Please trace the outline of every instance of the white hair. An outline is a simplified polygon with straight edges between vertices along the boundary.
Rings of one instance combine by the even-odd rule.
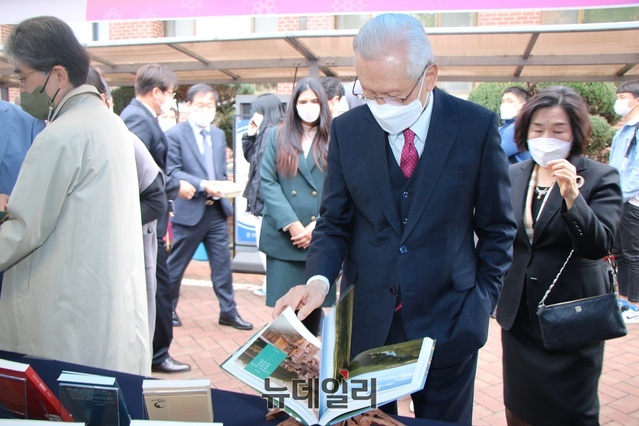
[[[353,40],[354,53],[367,61],[379,59],[396,53],[406,58],[406,77],[413,80],[419,78],[428,64],[432,64],[434,59],[428,38],[422,24],[415,18],[409,15],[388,13],[376,16],[363,25]]]

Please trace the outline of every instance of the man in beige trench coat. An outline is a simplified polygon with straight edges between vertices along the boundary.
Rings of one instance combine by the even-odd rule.
[[[85,85],[90,59],[66,23],[52,16],[27,19],[16,26],[4,47],[4,52],[12,63],[21,89],[21,106],[30,114],[50,122],[35,140],[26,156],[8,205],[11,219],[0,225],[0,269],[5,270],[5,278],[0,299],[0,349],[137,374],[150,374],[150,355],[139,198],[134,152],[129,133],[123,122],[105,107],[95,88]]]

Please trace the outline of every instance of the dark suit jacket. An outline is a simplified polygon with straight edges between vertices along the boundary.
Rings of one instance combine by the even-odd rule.
[[[568,159],[585,181],[572,208],[568,212],[558,187],[554,187],[534,228],[534,237],[531,245],[524,227],[523,220],[525,201],[529,180],[535,163],[531,160],[511,165],[509,171],[512,183],[512,195],[515,217],[517,221],[517,234],[514,244],[513,263],[505,278],[497,312],[497,320],[504,329],[509,330],[514,322],[519,307],[525,279],[530,321],[535,331],[540,332],[536,310],[539,302],[564,263],[571,249],[576,250],[545,303],[550,304],[604,293],[607,276],[602,259],[612,247],[612,242],[619,220],[622,202],[618,173],[614,168],[580,156]]]
[[[37,135],[45,126],[44,122],[35,118],[22,110],[22,108],[5,101],[0,100],[0,194],[10,194],[14,186],[23,161],[34,139]]]
[[[496,115],[477,105],[461,100],[435,89],[432,117],[406,224],[403,229],[390,182],[387,158],[388,138],[365,105],[333,119],[328,166],[319,218],[307,260],[307,277],[320,273],[333,282],[345,257],[342,285],[355,285],[352,355],[385,343],[393,318],[397,292],[401,290],[403,307],[401,311],[406,335],[409,340],[427,336],[437,339],[433,365],[442,366],[455,364],[478,350],[486,342],[489,319],[502,285],[502,277],[510,264],[515,227],[510,199],[510,185],[507,173],[508,162],[500,146]],[[480,240],[475,248],[474,231]]]
[[[120,116],[130,131],[136,135],[146,146],[157,165],[159,166],[163,173],[167,174],[167,160],[168,144],[163,131],[160,127],[157,119],[146,106],[136,99],[132,99],[130,103],[122,112]],[[173,200],[177,199],[180,186],[179,180],[166,175],[165,178],[165,187],[166,195],[168,200]],[[157,225],[158,239],[166,234],[168,219],[168,214],[160,218]]]
[[[164,133],[160,127],[156,117],[142,103],[136,99],[132,99],[130,103],[121,113],[121,117],[131,132],[138,136],[146,146],[156,163],[164,173],[167,173],[167,165],[168,143]],[[179,180],[169,176],[166,179],[166,187],[167,197],[172,200],[175,200],[179,191]]]
[[[192,226],[200,221],[204,213],[207,193],[199,191],[200,181],[208,179],[207,170],[196,140],[189,122],[185,121],[169,129],[166,134],[169,144],[169,152],[167,166],[167,173],[173,178],[187,181],[193,185],[197,191],[195,196],[190,200],[179,198],[175,201],[175,214],[172,221],[177,224]],[[227,180],[226,145],[226,140],[224,132],[211,124],[209,128],[215,170],[216,180]],[[232,215],[233,208],[228,199],[222,198],[216,202],[221,203],[224,214],[228,217]]]
[[[277,131],[272,131],[262,161],[260,172],[261,177],[260,188],[263,194],[265,203],[259,245],[260,250],[271,257],[282,260],[305,261],[308,251],[297,247],[292,244],[289,232],[283,232],[282,228],[298,220],[305,226],[316,220],[319,215],[321,193],[326,173],[315,164],[311,150],[306,158],[303,153],[299,153],[297,174],[293,177],[280,175],[275,169],[277,161],[277,145],[275,138]]]

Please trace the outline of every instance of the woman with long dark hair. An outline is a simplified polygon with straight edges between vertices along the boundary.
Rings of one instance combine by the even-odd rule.
[[[331,115],[324,89],[318,81],[311,78],[304,78],[297,84],[293,93],[283,122],[275,131],[271,132],[260,170],[261,180],[261,190],[264,196],[262,231],[259,247],[267,255],[267,306],[271,306],[292,287],[306,281],[305,273],[306,251],[310,243],[318,214],[322,190],[326,169]],[[321,307],[303,320],[306,327],[315,334],[320,333]],[[331,306],[335,299],[335,286],[325,300],[325,306]]]

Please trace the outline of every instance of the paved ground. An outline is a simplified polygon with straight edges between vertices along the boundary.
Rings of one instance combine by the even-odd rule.
[[[174,378],[194,378],[209,377],[214,388],[249,393],[255,393],[252,389],[223,371],[219,365],[252,335],[254,331],[241,331],[218,325],[219,306],[211,288],[208,263],[193,260],[187,271],[183,285],[178,311],[183,323],[182,327],[175,328],[175,337],[169,353],[177,360],[190,363],[193,368],[190,372],[172,375],[153,374],[157,377]],[[639,324],[629,324],[629,336],[606,343],[604,371],[600,381],[601,425],[639,425]],[[497,426],[506,425],[502,400],[501,349],[499,325],[492,319],[487,345],[480,351],[476,388],[473,425]],[[265,298],[253,295],[253,290],[259,287],[263,280],[263,274],[235,274],[234,279],[238,307],[243,318],[253,323],[256,329],[271,321],[271,309],[265,306]],[[410,416],[407,399],[402,399],[399,405],[400,414]]]

